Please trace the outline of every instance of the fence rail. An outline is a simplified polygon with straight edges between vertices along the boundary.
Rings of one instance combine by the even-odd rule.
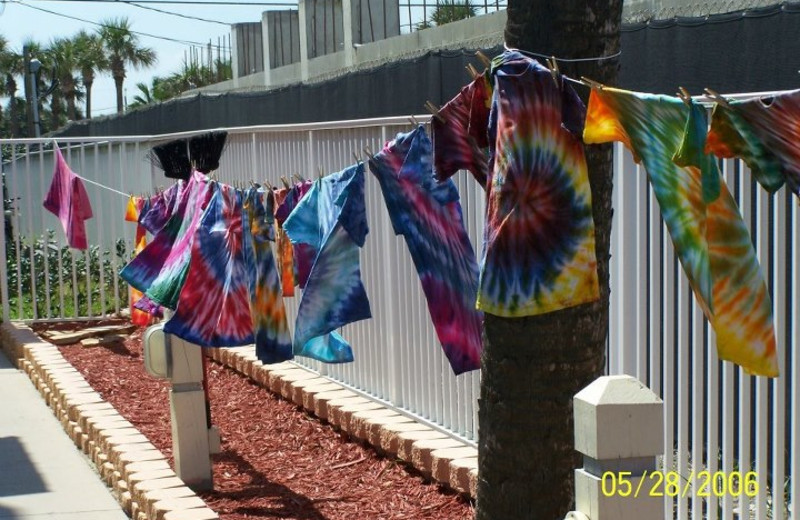
[[[634,375],[665,400],[665,469],[677,470],[686,478],[701,471],[757,471],[759,494],[753,499],[725,492],[718,497],[692,495],[665,501],[665,517],[731,519],[738,510],[740,518],[789,518],[790,498],[800,496],[800,479],[790,479],[800,471],[800,355],[796,355],[800,315],[800,209],[783,190],[772,198],[755,185],[745,165],[735,160],[722,163],[724,176],[747,221],[772,293],[782,377],[772,380],[750,376],[716,356],[713,334],[695,302],[673,250],[644,172],[619,145],[615,150],[614,215],[611,258],[611,298],[608,373]],[[436,339],[418,279],[403,239],[393,233],[377,182],[368,178],[366,194],[370,233],[362,253],[362,272],[374,318],[347,326],[341,331],[354,347],[356,362],[345,365],[325,365],[300,358],[297,362],[473,443],[477,437],[478,371],[454,377]],[[0,140],[0,147],[15,146],[10,159],[3,163],[6,205],[5,226],[0,226],[0,242],[8,252],[9,263],[0,263],[4,318],[79,318],[124,306],[128,287],[116,275],[133,246],[134,225],[123,221],[124,197],[87,184],[96,217],[86,223],[95,252],[68,251],[58,221],[40,207],[52,170],[51,139]],[[347,167],[366,146],[376,151],[397,132],[409,130],[409,120],[399,117],[356,121],[232,128],[217,178],[223,181],[274,180],[296,173],[309,177]],[[145,151],[155,143],[192,133],[151,136],[58,139],[68,163],[81,175],[125,193],[149,192],[165,182],[159,171],[143,160]],[[483,227],[484,194],[468,175],[456,175],[467,231],[477,251]],[[293,322],[300,296],[285,299]],[[37,250],[34,243],[45,239],[48,230],[55,230],[52,240]],[[24,297],[40,293],[42,299]]]

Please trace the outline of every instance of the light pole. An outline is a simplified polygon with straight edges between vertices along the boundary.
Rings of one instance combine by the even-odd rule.
[[[29,62],[29,67],[30,81],[32,86],[33,100],[32,111],[33,113],[35,136],[40,137],[41,132],[38,105],[39,98],[38,95],[38,89],[37,74],[41,67],[41,62],[35,58]]]

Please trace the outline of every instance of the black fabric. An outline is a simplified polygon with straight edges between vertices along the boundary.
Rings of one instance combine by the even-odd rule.
[[[148,155],[152,163],[164,171],[164,175],[169,178],[176,179],[188,180],[191,174],[191,166],[186,139],[178,139],[152,147]]]
[[[739,93],[795,89],[800,87],[800,38],[800,3],[793,2],[779,5],[699,18],[681,18],[637,24],[625,25],[621,36],[623,52],[619,80],[620,87],[631,90],[674,95],[679,85],[687,88],[692,95],[701,94],[706,87],[725,93]]]
[[[215,131],[209,132],[190,138],[189,143],[189,154],[192,164],[196,170],[207,174],[214,170],[218,169],[220,158],[225,147],[228,132],[224,131]]]
[[[270,124],[284,124],[408,115],[424,112],[423,105],[427,99],[440,105],[452,98],[469,79],[464,68],[469,62],[478,65],[473,50],[429,52],[417,58],[390,63],[370,70],[351,73],[325,82],[309,85],[295,85],[267,92],[233,93],[218,95],[199,95],[192,98],[175,100],[123,115],[73,123],[54,135],[66,136],[148,135],[213,128]],[[680,18],[624,26],[621,38],[622,53],[618,86],[631,90],[674,95],[679,85],[687,88],[691,94],[700,94],[705,86],[724,93],[796,89],[800,86],[799,62],[800,45],[800,1],[770,7],[699,18]],[[500,54],[502,47],[481,50],[489,56]]]

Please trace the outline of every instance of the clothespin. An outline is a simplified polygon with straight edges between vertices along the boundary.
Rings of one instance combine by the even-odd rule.
[[[716,91],[708,88],[705,88],[704,90],[708,96],[712,98],[716,103],[725,107],[729,109],[729,104],[727,100],[720,94]]]
[[[687,106],[691,106],[691,97],[687,90],[683,87],[679,85],[677,95]]]
[[[484,66],[488,68],[491,64],[491,60],[484,54],[479,50],[475,52],[475,54],[477,58],[481,61]]]
[[[296,182],[302,183],[306,180],[297,172],[293,174],[292,177],[298,181]]]
[[[439,108],[429,100],[424,103],[424,107],[438,120],[442,123],[446,122],[444,118],[439,114]]]
[[[352,152],[354,159],[355,157],[356,164],[360,164],[362,162],[361,160],[355,151]]]
[[[550,58],[546,59],[547,66],[550,70],[550,72],[557,89],[561,89],[560,77],[560,73],[555,55]]]
[[[470,76],[473,81],[478,78],[478,74],[479,75],[477,71],[472,65],[473,64],[469,64],[465,66],[465,68],[467,72]]]
[[[374,159],[374,156],[371,150],[368,146],[365,146],[363,149],[364,153],[371,159]]]
[[[288,180],[285,176],[281,176],[280,179],[283,184],[285,187],[285,188],[289,189],[291,186]]]
[[[605,87],[604,86],[603,84],[596,81],[590,79],[585,76],[581,76],[580,81],[581,79],[581,82],[588,86],[595,89],[601,90]]]
[[[417,121],[413,115],[410,115],[408,119],[412,126],[416,127],[415,128],[419,126],[419,122]]]
[[[324,176],[323,170],[321,166],[318,166],[318,180],[321,180]]]

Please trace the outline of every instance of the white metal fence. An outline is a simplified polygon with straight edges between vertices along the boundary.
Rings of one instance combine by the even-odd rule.
[[[635,375],[665,400],[665,469],[677,470],[687,479],[705,469],[713,472],[756,471],[760,490],[754,499],[729,491],[705,497],[690,494],[665,503],[665,517],[731,519],[736,511],[748,512],[738,518],[785,518],[789,497],[800,497],[800,480],[789,479],[800,470],[800,396],[796,379],[800,373],[800,355],[794,355],[800,316],[800,274],[796,269],[800,255],[800,211],[783,190],[773,198],[754,185],[745,166],[737,161],[724,162],[723,173],[750,227],[773,295],[782,377],[772,380],[748,376],[732,364],[718,362],[712,334],[694,300],[671,245],[643,172],[620,146],[615,153],[614,221],[612,238],[611,303],[608,372]],[[370,230],[362,255],[362,272],[374,318],[344,327],[342,332],[354,347],[356,362],[345,365],[326,365],[301,359],[296,361],[474,443],[477,436],[477,400],[480,375],[476,372],[454,377],[438,344],[413,263],[402,238],[394,236],[377,181],[367,179],[367,207]],[[87,183],[96,218],[87,222],[90,244],[99,249],[94,255],[63,250],[65,241],[58,222],[40,206],[52,173],[52,140],[0,140],[0,145],[16,144],[17,151],[3,166],[12,211],[5,211],[13,229],[10,237],[0,225],[0,241],[10,253],[9,262],[0,264],[4,319],[84,317],[100,309],[115,310],[128,291],[116,274],[128,253],[116,254],[119,239],[131,251],[135,226],[123,221],[125,197]],[[228,129],[230,139],[217,176],[223,181],[270,180],[297,173],[307,177],[340,169],[352,163],[366,146],[376,151],[396,133],[411,128],[404,117],[330,123]],[[126,193],[149,192],[168,181],[142,157],[152,144],[187,134],[161,136],[59,139],[66,160],[78,174]],[[469,235],[478,251],[484,216],[484,193],[468,175],[456,176]],[[45,235],[47,229],[56,230],[49,255],[24,246]],[[287,299],[292,322],[300,295]],[[42,293],[39,303],[23,295]],[[95,271],[104,258],[110,269]],[[71,260],[87,258],[83,264]]]

